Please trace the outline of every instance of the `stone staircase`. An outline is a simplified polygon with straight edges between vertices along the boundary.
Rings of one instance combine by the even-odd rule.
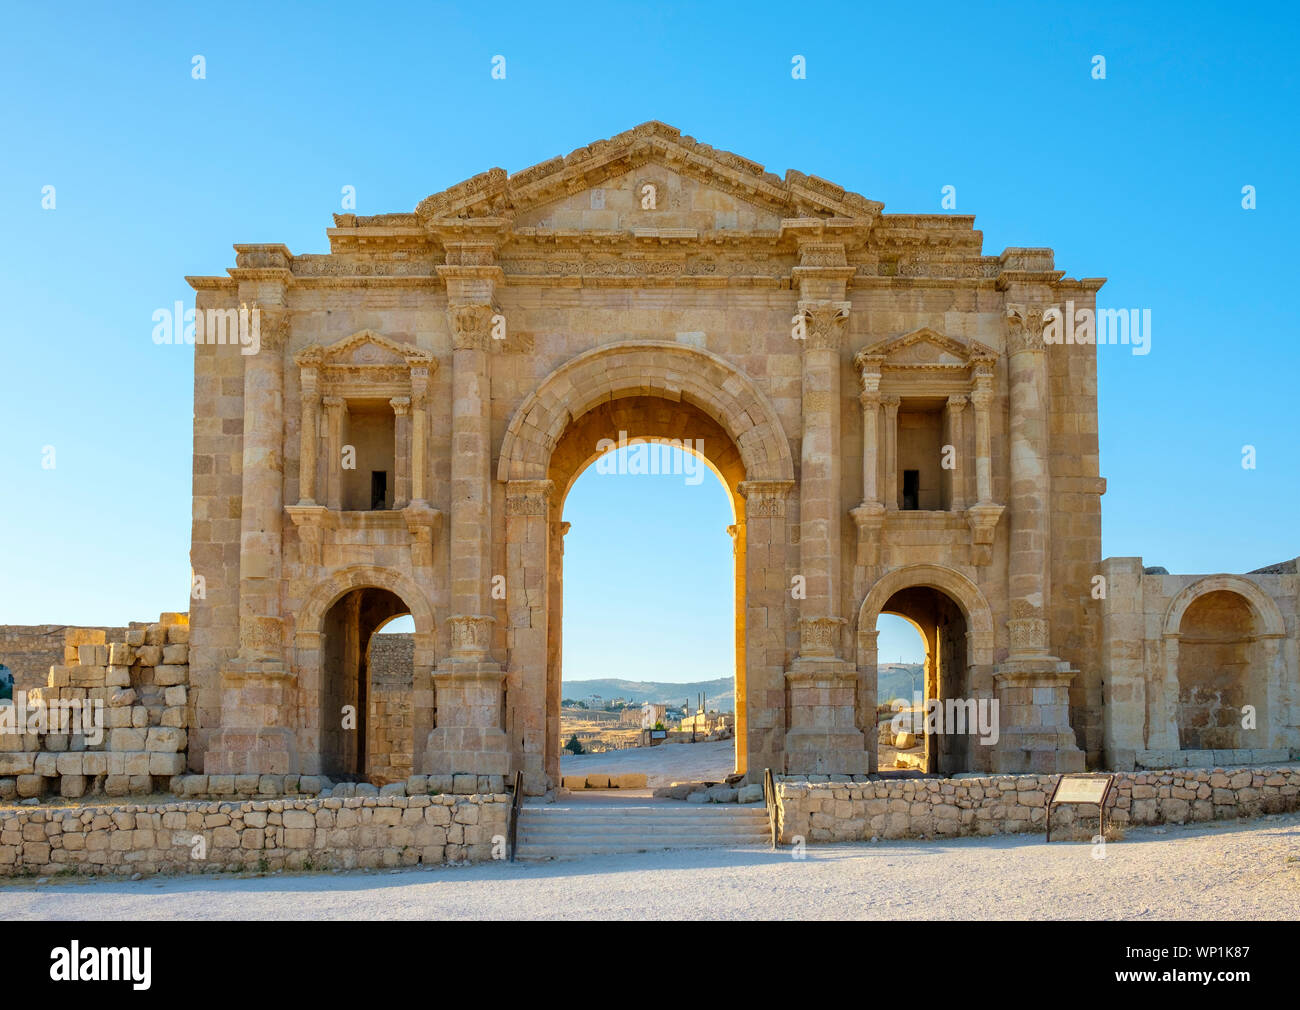
[[[611,798],[602,800],[564,801],[553,803],[527,803],[521,808],[518,826],[517,859],[536,860],[679,849],[717,848],[771,845],[767,810],[764,805],[698,804],[660,800],[632,800]]]

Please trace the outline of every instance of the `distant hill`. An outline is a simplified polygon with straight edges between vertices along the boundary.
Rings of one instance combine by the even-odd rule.
[[[699,694],[704,692],[709,708],[721,711],[734,711],[734,679],[727,677],[708,681],[687,683],[644,682],[613,679],[563,681],[562,694],[564,699],[584,700],[594,694],[608,702],[620,697],[632,702],[649,701],[658,704],[680,705],[688,700],[693,707]],[[878,699],[882,704],[894,698],[901,698],[910,702],[914,692],[923,692],[923,668],[921,664],[886,663],[878,665]]]
[[[878,704],[884,704],[895,698],[901,698],[911,703],[914,693],[924,693],[924,669],[922,664],[885,663],[878,665]]]
[[[562,695],[564,699],[584,700],[595,693],[607,702],[620,698],[636,702],[649,701],[658,704],[680,705],[688,701],[693,708],[700,693],[705,693],[708,708],[720,711],[734,711],[734,679],[729,677],[709,681],[685,683],[643,682],[614,679],[602,679],[567,681],[562,682]]]

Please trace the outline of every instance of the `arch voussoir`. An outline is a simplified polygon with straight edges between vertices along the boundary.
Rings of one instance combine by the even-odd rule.
[[[776,412],[764,395],[740,370],[711,352],[688,345],[662,341],[628,341],[603,345],[569,360],[549,375],[516,411],[508,425],[499,458],[497,480],[545,479],[551,453],[570,423],[601,404],[630,396],[652,396],[675,402],[688,402],[714,418],[735,442],[745,464],[749,480],[794,480],[794,468],[789,446]]]

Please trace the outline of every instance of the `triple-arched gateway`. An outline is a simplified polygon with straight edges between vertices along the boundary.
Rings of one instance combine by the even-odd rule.
[[[914,623],[927,643],[926,695],[953,712],[995,711],[996,734],[948,730],[926,739],[929,770],[1046,771],[1188,762],[1190,751],[1247,761],[1300,746],[1295,562],[1247,577],[1147,574],[1138,559],[1101,559],[1095,345],[1055,341],[1057,312],[1092,308],[1102,280],[1065,278],[1047,248],[1017,248],[986,256],[970,216],[884,214],[882,205],[797,171],[783,177],[651,122],[510,176],[497,168],[425,200],[411,213],[336,216],[328,255],[294,255],[282,245],[240,245],[229,276],[192,278],[205,336],[196,349],[193,562],[191,767],[210,773],[370,774],[371,635],[398,612],[415,620],[413,671],[403,705],[405,766],[424,774],[524,775],[528,792],[542,792],[559,779],[564,501],[578,475],[618,439],[688,440],[728,490],[734,508],[737,770],[865,775],[875,770],[877,616],[893,612]],[[244,308],[249,324],[224,336]]]

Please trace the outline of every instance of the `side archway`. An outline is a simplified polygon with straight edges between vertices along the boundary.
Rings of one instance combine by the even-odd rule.
[[[381,623],[397,613],[409,612],[415,624],[411,708],[414,768],[422,767],[426,739],[435,722],[436,705],[430,673],[436,661],[437,634],[434,610],[423,591],[409,577],[389,569],[359,564],[330,574],[314,587],[295,616],[293,666],[298,688],[298,748],[305,774],[325,774],[326,744],[321,708],[327,699],[329,685],[324,682],[328,647],[326,627],[338,604],[351,593],[377,591],[395,598],[379,616]]]
[[[980,589],[963,574],[936,564],[910,565],[887,574],[873,586],[860,607],[857,627],[858,721],[873,750],[873,767],[915,768],[932,773],[953,773],[987,766],[987,754],[974,748],[971,733],[946,731],[930,732],[929,705],[936,699],[954,716],[963,705],[981,705],[992,696],[993,626],[991,611]],[[926,716],[916,731],[917,740],[902,745],[906,753],[895,752],[894,740],[878,730],[879,720],[889,715],[878,707],[878,617],[887,612],[904,618],[917,630],[925,647],[924,690]],[[973,721],[976,709],[966,709]]]
[[[876,620],[891,597],[902,590],[917,587],[929,587],[943,592],[962,608],[968,624],[968,665],[977,666],[991,665],[994,660],[994,628],[991,610],[979,587],[963,574],[952,569],[932,564],[916,564],[894,570],[877,581],[860,605],[857,619],[859,667],[863,666],[864,633],[870,638],[869,648],[874,652],[874,632]]]

